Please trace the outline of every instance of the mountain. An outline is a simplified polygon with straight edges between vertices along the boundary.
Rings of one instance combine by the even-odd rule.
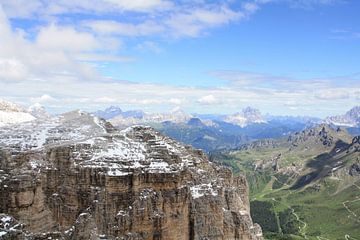
[[[315,125],[315,121],[313,118],[299,117],[267,117],[267,119],[260,114],[258,110],[250,108],[243,109],[242,116],[247,116],[246,125],[239,125],[239,122],[233,123],[225,121],[226,116],[188,114],[178,108],[169,113],[157,114],[144,114],[142,118],[126,117],[123,114],[108,120],[115,126],[121,129],[135,125],[150,125],[164,134],[186,144],[189,144],[196,148],[199,148],[207,152],[226,148],[228,149],[235,148],[247,142],[259,139],[268,138],[278,138],[306,128],[307,127]],[[230,115],[237,116],[240,114]]]
[[[215,153],[211,156],[212,160],[231,167],[237,172],[245,172],[250,187],[251,213],[253,220],[261,224],[266,238],[271,239],[340,239],[356,237],[360,235],[360,231],[358,227],[360,203],[357,199],[360,195],[360,150],[359,137],[354,138],[344,129],[323,124],[318,126],[301,131],[279,139],[264,139],[244,145],[234,150],[222,151]]]
[[[22,107],[21,106],[14,103],[3,100],[0,99],[0,126],[1,126],[18,123],[31,121],[37,119]]]
[[[47,119],[51,117],[49,113],[46,111],[45,107],[38,103],[35,103],[28,108],[28,112],[33,116],[38,119]]]
[[[225,122],[226,122],[238,125],[241,127],[245,127],[251,124],[267,123],[266,122],[266,121],[258,109],[250,108],[252,107],[248,107],[244,109],[243,108],[242,112],[236,113],[232,115],[228,115],[222,120]]]
[[[120,107],[115,106],[111,106],[103,110],[99,110],[95,112],[94,111],[94,116],[95,115],[104,119],[109,119],[113,118],[122,114],[123,112]]]
[[[356,106],[347,112],[343,115],[334,116],[326,118],[325,121],[326,123],[331,124],[338,126],[351,127],[360,127],[360,106]]]
[[[152,124],[167,122],[179,123],[183,123],[189,121],[192,117],[191,115],[186,113],[180,109],[175,109],[167,113],[153,113],[151,114],[138,111],[130,111],[119,114],[115,117],[108,119],[112,124],[117,126],[121,128],[125,128],[129,126],[145,124],[145,125]]]
[[[204,150],[206,152],[227,148],[234,148],[240,145],[249,141],[250,139],[239,132],[229,130],[225,127],[220,126],[215,123],[212,124],[208,122],[200,120],[199,118],[191,118],[188,122],[184,123],[174,123],[169,121],[158,124],[155,124],[152,126],[165,135],[184,143],[192,146],[196,148]],[[241,130],[239,126],[234,126],[235,128],[239,128],[235,130]]]
[[[182,110],[178,108],[176,108],[171,111],[167,113],[145,113],[141,111],[130,111],[124,112],[118,107],[112,106],[102,111],[98,111],[94,113],[95,115],[103,118],[109,120],[116,125],[123,126],[130,126],[134,124],[155,123],[160,123],[168,121],[175,123],[184,123],[188,121],[192,118],[198,118],[204,121],[206,120],[213,121],[221,121],[237,125],[241,127],[245,127],[253,124],[257,124],[266,123],[266,119],[262,116],[259,110],[248,107],[242,110],[242,112],[230,115],[200,114],[188,114]]]
[[[82,111],[73,111],[48,119],[41,119],[0,128],[0,239],[7,239],[180,239],[238,239],[259,240],[263,239],[260,226],[253,223],[250,214],[247,181],[242,175],[234,177],[230,170],[209,162],[205,154],[188,146],[183,145],[163,135],[149,127],[134,126],[120,131],[104,120],[100,118]]]

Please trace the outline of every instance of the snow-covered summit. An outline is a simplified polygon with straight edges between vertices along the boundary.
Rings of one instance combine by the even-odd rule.
[[[100,168],[105,171],[108,175],[113,176],[132,174],[135,169],[140,169],[151,172],[176,172],[186,167],[190,167],[199,161],[198,156],[191,154],[192,150],[171,139],[160,134],[150,127],[140,126],[133,126],[121,131],[113,128],[111,124],[102,119],[85,112],[77,110],[63,114],[54,118],[38,120],[33,121],[0,128],[0,148],[8,151],[13,156],[27,151],[36,152],[40,154],[46,154],[46,150],[50,148],[56,148],[62,146],[68,146],[71,151],[72,157],[79,166],[87,168]],[[32,165],[37,166],[42,164],[36,160]]]
[[[36,119],[35,117],[22,107],[21,106],[11,102],[3,100],[0,99],[0,127],[6,125],[19,123],[32,121]]]
[[[32,121],[2,126],[0,129],[0,147],[14,150],[13,152],[17,152],[29,150],[42,150],[44,147],[62,144],[68,142],[80,141],[91,137],[96,136],[112,131],[112,126],[103,120],[88,113],[80,111],[72,111],[52,118],[44,119],[37,119]]]

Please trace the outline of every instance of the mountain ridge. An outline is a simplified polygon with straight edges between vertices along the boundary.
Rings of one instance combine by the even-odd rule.
[[[125,239],[175,239],[179,240],[196,239],[240,239],[263,240],[260,226],[253,223],[249,212],[248,189],[246,179],[241,176],[233,176],[231,170],[211,163],[203,152],[177,142],[149,127],[141,126],[133,126],[120,131],[103,119],[77,109],[49,119],[42,119],[0,127],[0,230],[0,238],[19,239]]]

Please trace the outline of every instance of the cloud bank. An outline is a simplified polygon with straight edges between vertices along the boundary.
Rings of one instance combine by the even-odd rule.
[[[247,19],[261,8],[264,4],[282,1],[270,0],[257,0],[244,2],[233,6],[228,2],[221,3],[201,1],[181,1],[177,2],[161,0],[94,0],[90,1],[76,0],[43,1],[39,0],[29,1],[22,0],[12,1],[0,0],[0,94],[4,98],[26,104],[39,102],[56,112],[79,108],[94,110],[114,103],[129,108],[140,108],[151,111],[164,111],[179,105],[190,112],[219,112],[223,113],[237,111],[243,107],[249,105],[280,114],[286,112],[297,115],[302,114],[317,115],[321,108],[331,111],[352,107],[351,103],[359,99],[360,86],[358,76],[341,76],[335,79],[324,78],[318,79],[294,79],[284,76],[273,76],[265,74],[230,70],[212,70],[207,75],[224,81],[217,87],[181,87],[168,84],[145,84],[105,77],[98,70],[101,63],[116,62],[129,62],[136,61],[136,57],[122,55],[125,39],[152,36],[171,39],[196,38],[207,35],[210,30]],[[150,51],[157,54],[161,53],[161,47],[155,42],[146,40],[138,46],[139,51]],[[37,22],[29,28],[17,28],[11,23],[20,19]],[[70,13],[83,14],[88,18],[64,18]],[[299,6],[311,3],[308,1],[286,1]],[[105,16],[126,15],[131,21]],[[334,1],[314,1],[310,4],[333,4]]]

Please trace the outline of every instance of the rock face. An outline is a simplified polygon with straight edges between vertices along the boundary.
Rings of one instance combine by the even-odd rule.
[[[119,132],[106,122],[81,112],[73,112],[48,121],[27,123],[10,128],[0,128],[1,143],[0,158],[0,230],[0,239],[87,239],[227,239],[243,239],[254,240],[263,239],[260,227],[252,222],[249,212],[247,183],[244,177],[234,177],[229,169],[220,167],[210,162],[202,152],[180,144],[162,135],[148,127],[132,127]]]

